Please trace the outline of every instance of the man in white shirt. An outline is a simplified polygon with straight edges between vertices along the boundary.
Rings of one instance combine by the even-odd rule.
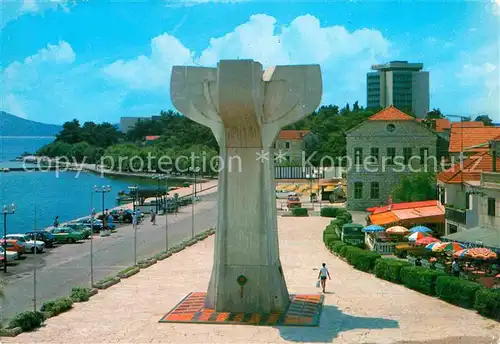
[[[322,267],[320,270],[318,277],[318,279],[320,279],[323,293],[325,293],[326,282],[327,276],[331,281],[331,278],[328,270],[325,263],[322,263]]]

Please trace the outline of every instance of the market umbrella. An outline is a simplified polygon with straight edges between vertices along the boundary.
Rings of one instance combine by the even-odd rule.
[[[458,243],[454,242],[447,242],[434,246],[436,247],[433,247],[432,251],[441,252],[446,252],[444,251],[452,252],[456,252],[464,249],[466,248],[462,245]]]
[[[363,228],[363,232],[369,233],[378,232],[383,232],[384,230],[385,229],[381,226],[377,225],[370,225]]]
[[[466,253],[468,250],[469,249],[464,249],[462,250],[461,250],[454,252],[453,256],[456,258],[464,258]]]
[[[416,232],[408,236],[408,240],[411,241],[416,241],[427,237],[431,237],[431,235],[426,233],[418,232]]]
[[[425,226],[415,226],[410,229],[410,232],[414,233],[418,232],[425,233],[431,233],[432,231],[432,230]]]
[[[434,242],[439,242],[439,240],[433,237],[429,236],[424,238],[423,238],[416,241],[415,244],[419,246],[425,246]]]
[[[386,228],[386,233],[391,234],[398,234],[402,235],[408,233],[408,229],[402,226],[394,226],[387,229]]]
[[[431,243],[425,246],[425,249],[428,250],[434,251],[434,247],[438,246],[439,245],[444,244],[441,242],[434,242],[432,243]]]
[[[467,252],[465,252],[465,256],[469,258],[476,259],[487,260],[491,259],[495,259],[497,258],[497,254],[491,250],[486,248],[472,248],[467,250]]]

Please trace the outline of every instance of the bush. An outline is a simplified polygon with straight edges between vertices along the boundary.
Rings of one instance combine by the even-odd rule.
[[[425,268],[412,266],[411,266],[401,268],[400,274],[402,283],[407,287],[418,291],[428,295],[435,295],[436,291],[435,292],[436,280],[438,277],[447,276],[442,272]]]
[[[70,297],[74,302],[84,302],[88,301],[91,295],[91,289],[88,288],[74,287],[73,286],[72,291]]]
[[[342,257],[346,257],[347,252],[351,246],[347,244],[345,244],[345,246],[340,247],[339,250],[338,254]]]
[[[189,187],[190,185],[190,183],[189,182],[185,182],[181,185],[184,187]]]
[[[337,217],[338,211],[342,209],[341,208],[331,207],[324,207],[326,208],[321,208],[320,212],[320,216],[325,217]]]
[[[42,305],[41,310],[42,312],[46,312],[50,314],[50,316],[55,316],[66,311],[67,311],[72,308],[73,302],[70,298],[64,297],[65,298],[61,298],[47,302]]]
[[[292,214],[293,216],[302,217],[308,216],[308,210],[305,208],[293,208],[292,210]]]
[[[474,307],[481,315],[495,319],[500,321],[500,290],[490,290],[483,288],[481,288],[476,291]]]
[[[482,286],[474,282],[450,276],[444,276],[436,278],[436,296],[445,301],[466,308],[473,308],[476,297],[476,293]]]
[[[376,261],[382,257],[375,252],[363,250],[363,249],[353,246],[348,246],[346,250],[346,258],[349,264],[359,270],[363,271],[368,272],[374,269]]]
[[[136,269],[136,266],[129,266],[131,267],[127,267],[127,268],[120,271],[119,271],[117,275],[124,275],[133,270]]]
[[[352,223],[352,214],[350,212],[345,209],[341,208],[339,214],[338,212],[337,218],[344,218],[348,221],[345,223]]]
[[[12,319],[9,325],[10,328],[20,327],[24,331],[30,331],[34,329],[39,328],[45,320],[45,317],[43,313],[36,311],[28,311],[17,314],[14,319]]]
[[[336,241],[332,243],[332,248],[333,250],[336,254],[341,255],[341,252],[343,248],[348,246],[348,245],[341,241]]]
[[[391,258],[386,259],[382,258],[377,260],[375,266],[375,275],[380,278],[384,279],[391,282],[400,283],[401,281],[401,275],[400,273],[402,268],[412,266],[406,262],[401,261],[394,259],[389,259]]]
[[[338,228],[340,231],[342,228],[342,226],[346,223],[341,219],[336,218],[336,219],[331,221],[330,223],[330,227],[331,226]]]
[[[326,247],[330,248],[333,242],[335,241],[339,241],[339,237],[334,233],[328,233],[324,234],[324,242]]]

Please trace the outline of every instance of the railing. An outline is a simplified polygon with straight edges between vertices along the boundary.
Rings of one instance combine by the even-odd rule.
[[[390,255],[394,253],[395,247],[398,243],[391,243],[379,242],[374,239],[374,238],[367,234],[365,234],[365,243],[370,250],[382,255]]]
[[[452,221],[463,224],[466,224],[466,212],[463,210],[461,210],[453,208],[445,207],[445,218]]]
[[[482,172],[481,175],[481,185],[489,187],[500,188],[500,172]]]
[[[307,179],[307,175],[311,175],[315,174],[316,168],[308,166],[303,167],[301,166],[275,166],[275,179]],[[316,178],[312,179],[314,185],[314,181],[320,179],[324,178],[324,173],[321,171],[316,172]]]

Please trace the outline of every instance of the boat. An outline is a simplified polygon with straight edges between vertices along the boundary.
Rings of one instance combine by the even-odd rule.
[[[2,170],[2,172],[10,172],[10,169],[8,168],[4,168],[0,170]]]

